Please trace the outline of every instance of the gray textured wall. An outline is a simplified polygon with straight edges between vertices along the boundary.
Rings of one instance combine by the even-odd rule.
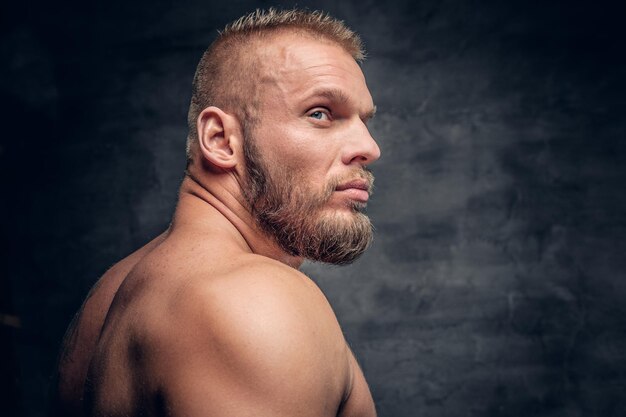
[[[521,1],[427,1],[411,2],[299,2],[335,14],[364,35],[370,57],[363,67],[379,111],[371,126],[384,155],[374,167],[377,188],[369,210],[378,231],[374,246],[358,263],[344,268],[307,264],[304,268],[326,292],[370,383],[381,417],[428,416],[626,416],[626,306],[625,255],[626,161],[624,9],[616,3],[555,1],[535,7]],[[1,390],[9,415],[42,416],[61,334],[90,286],[107,267],[162,230],[168,223],[184,164],[185,119],[192,74],[202,52],[223,24],[254,8],[278,4],[265,2],[137,2],[130,5],[110,1],[97,6],[32,3],[2,6],[0,88],[5,132],[0,150],[3,187],[1,313],[20,316],[21,328],[1,324],[3,377]]]

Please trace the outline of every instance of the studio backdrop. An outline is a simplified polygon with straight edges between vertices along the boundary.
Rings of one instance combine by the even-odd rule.
[[[377,179],[368,212],[376,228],[374,245],[359,261],[346,268],[307,263],[303,268],[324,290],[366,375],[381,417],[536,416],[626,416],[626,161],[624,7],[607,1],[341,1],[298,2],[299,7],[320,8],[343,20],[363,36],[369,55],[362,67],[378,109],[370,130],[382,149],[382,158],[371,167]],[[0,160],[2,175],[0,323],[2,416],[44,417],[61,337],[89,288],[108,267],[167,228],[185,165],[186,115],[194,69],[203,51],[226,23],[258,7],[295,5],[287,2],[143,1],[127,2],[6,2],[0,15],[0,88],[3,126]]]

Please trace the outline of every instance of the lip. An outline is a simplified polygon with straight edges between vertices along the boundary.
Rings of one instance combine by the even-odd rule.
[[[354,189],[367,191],[369,190],[369,186],[367,182],[363,180],[352,180],[352,181],[339,185],[336,187],[336,191],[342,191],[350,189]]]
[[[363,202],[367,202],[369,198],[369,185],[367,181],[361,180],[354,180],[349,182],[342,184],[336,187],[335,191],[345,194],[348,198],[359,201]]]

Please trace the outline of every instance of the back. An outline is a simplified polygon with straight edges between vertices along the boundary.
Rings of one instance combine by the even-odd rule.
[[[101,330],[110,306],[118,289],[128,274],[142,258],[148,254],[165,239],[167,233],[163,233],[143,247],[111,267],[98,281],[90,291],[82,305],[69,326],[66,332],[60,354],[56,379],[56,390],[52,413],[55,416],[83,416],[82,398],[89,365],[100,336]]]
[[[88,415],[126,416],[143,415],[305,415],[341,415],[373,415],[373,404],[363,377],[346,344],[338,324],[325,298],[313,282],[295,270],[273,260],[219,245],[219,239],[210,239],[202,243],[194,238],[174,234],[167,237],[163,235],[112,268],[94,288],[69,331],[59,369],[60,414],[73,416]],[[198,249],[209,255],[198,258],[188,256]]]

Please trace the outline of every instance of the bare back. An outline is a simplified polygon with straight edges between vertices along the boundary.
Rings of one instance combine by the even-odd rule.
[[[59,365],[59,416],[163,416],[227,415],[374,416],[375,410],[365,380],[344,339],[335,317],[323,294],[311,280],[295,270],[269,258],[242,252],[224,243],[218,234],[191,234],[183,228],[160,236],[110,269],[92,290],[67,334]]]

